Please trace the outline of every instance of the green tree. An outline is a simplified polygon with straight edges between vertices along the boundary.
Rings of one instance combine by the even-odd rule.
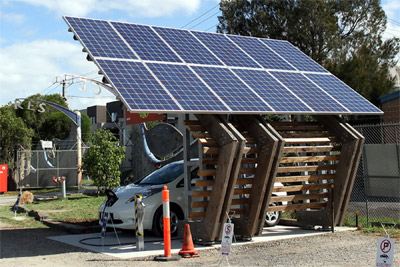
[[[34,130],[33,142],[35,143],[41,140],[63,139],[67,138],[70,132],[72,121],[64,114],[56,109],[49,106],[44,106],[44,112],[39,112],[40,108],[40,102],[29,102],[29,99],[34,99],[45,100],[59,105],[68,108],[66,101],[59,94],[45,95],[36,94],[31,96],[20,104],[25,109],[16,109],[17,116],[21,117],[29,128]]]
[[[219,18],[218,32],[286,40],[290,42],[316,61],[332,72],[349,85],[358,84],[354,88],[371,101],[376,102],[377,98],[394,88],[394,82],[389,76],[388,67],[395,64],[394,59],[400,48],[398,37],[382,41],[382,35],[386,27],[386,17],[379,0],[286,0],[282,1],[268,0],[238,0],[234,1],[222,0],[220,6],[222,14]],[[364,77],[373,77],[379,81],[370,85],[368,89],[363,89],[363,85],[360,81],[360,71]],[[369,61],[375,68],[366,68],[360,63]]]
[[[13,177],[13,171],[15,164],[15,160],[16,156],[15,154],[17,149],[22,147],[26,149],[30,149],[33,131],[27,127],[22,119],[16,116],[15,109],[11,106],[2,106],[0,109],[0,163],[9,165],[9,177]],[[12,190],[16,189],[16,184],[13,179],[9,179],[9,188]]]
[[[120,182],[120,174],[121,176],[120,166],[125,156],[125,147],[120,146],[119,143],[114,136],[109,130],[99,129],[95,131],[90,140],[90,146],[85,154],[83,158],[83,166],[82,164],[83,173],[93,179],[94,183],[100,191],[100,187],[106,189],[119,186]]]
[[[84,142],[88,142],[91,136],[91,121],[88,115],[84,114],[81,114],[81,127],[82,139]]]

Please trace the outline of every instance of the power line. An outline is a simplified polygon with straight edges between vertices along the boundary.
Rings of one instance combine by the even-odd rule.
[[[219,3],[213,7],[198,17],[188,23],[181,27],[182,28],[183,28],[189,25],[195,21],[199,19],[207,14],[213,10],[220,5]]]
[[[396,24],[400,26],[400,22],[397,21],[390,18],[387,18],[391,23]]]
[[[209,28],[204,31],[208,31],[213,28],[218,26],[220,24],[219,23],[215,24],[216,25],[209,27],[211,28]]]
[[[215,13],[202,21],[197,24],[193,26],[188,30],[190,30],[201,24],[206,21],[218,14],[220,11],[218,10],[219,11]]]

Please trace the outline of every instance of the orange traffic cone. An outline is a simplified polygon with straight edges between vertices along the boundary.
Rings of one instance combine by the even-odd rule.
[[[194,250],[194,247],[191,233],[189,224],[185,224],[183,241],[183,245],[181,250],[179,251],[179,255],[180,255],[184,258],[199,257],[198,253],[197,255],[197,250]]]

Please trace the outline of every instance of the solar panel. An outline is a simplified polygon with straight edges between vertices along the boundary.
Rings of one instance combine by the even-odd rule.
[[[335,100],[327,94],[321,90],[304,76],[304,75],[300,73],[278,72],[269,72],[274,76],[288,88],[293,92],[302,100],[315,111],[320,112],[349,112]]]
[[[227,68],[207,67],[201,67],[193,66],[193,68],[199,75],[221,98],[233,111],[248,112],[262,112],[273,111],[270,107],[257,96]]]
[[[314,82],[320,87],[335,98],[340,102],[352,112],[358,113],[360,112],[367,113],[372,112],[370,113],[380,112],[380,110],[375,106],[344,83],[333,75],[313,74],[304,74]]]
[[[94,57],[107,57],[114,58],[137,59],[137,58],[131,50],[112,28],[107,21],[78,18],[66,17],[66,21],[69,25],[75,32],[76,36],[80,39],[82,43],[87,49]]]
[[[296,112],[301,111],[310,112],[311,110],[300,100],[293,94],[270,75],[266,71],[254,70],[239,69],[235,69],[234,72],[249,85],[253,88],[255,92],[259,94],[263,99],[268,99],[268,102],[272,107],[275,111],[284,112]]]
[[[302,52],[287,41],[282,41],[267,39],[259,39],[263,42],[268,45],[268,46],[291,64],[297,69],[301,71],[322,72],[328,72],[324,68],[307,56]]]
[[[254,59],[262,66],[267,69],[291,70],[296,70],[292,66],[277,54],[269,48],[257,38],[246,37],[229,35],[228,37],[232,40]]]
[[[148,66],[157,77],[165,86],[173,96],[181,105],[185,110],[202,111],[214,110],[215,111],[228,111],[228,109],[194,73],[187,66],[183,65],[148,63]]]
[[[121,99],[127,106],[130,111],[139,112],[216,113],[251,114],[291,113],[296,114],[382,114],[380,110],[373,105],[287,41],[228,35],[117,22],[68,17],[64,17],[67,23],[107,78]]]
[[[149,26],[139,25],[133,24],[112,22],[112,24],[121,35],[128,43],[139,56],[143,60],[163,61],[172,62],[182,62],[174,53],[157,35]]]
[[[180,30],[168,28],[157,27],[153,27],[168,44],[182,57],[185,62],[190,63],[198,64],[219,65],[224,65],[220,61],[187,30]]]
[[[221,60],[227,65],[230,66],[249,67],[258,68],[260,67],[255,61],[250,58],[241,50],[234,45],[225,35],[219,34],[215,34],[203,32],[199,32],[193,31],[194,35],[206,46]]]
[[[119,91],[126,105],[132,110],[136,110],[140,111],[145,110],[158,110],[162,111],[177,110],[181,109],[148,70],[145,65],[139,62],[135,62],[115,60],[99,60],[97,62],[102,71],[106,74],[107,78],[111,81],[114,88]]]

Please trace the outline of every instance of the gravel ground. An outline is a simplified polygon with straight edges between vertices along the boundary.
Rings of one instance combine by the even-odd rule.
[[[221,257],[218,250],[201,250],[199,258],[183,259],[173,262],[156,262],[149,258],[121,260],[113,257],[88,251],[51,240],[45,237],[66,234],[64,232],[53,229],[4,229],[5,225],[1,225],[0,236],[0,266],[58,266],[90,267],[95,266],[157,266],[161,265],[168,266],[291,266],[375,266],[377,240],[384,235],[368,235],[352,231],[333,233],[327,233],[323,235],[299,238],[248,245],[234,246],[231,257]],[[400,239],[396,238],[397,251],[395,250],[395,266],[400,266]]]

